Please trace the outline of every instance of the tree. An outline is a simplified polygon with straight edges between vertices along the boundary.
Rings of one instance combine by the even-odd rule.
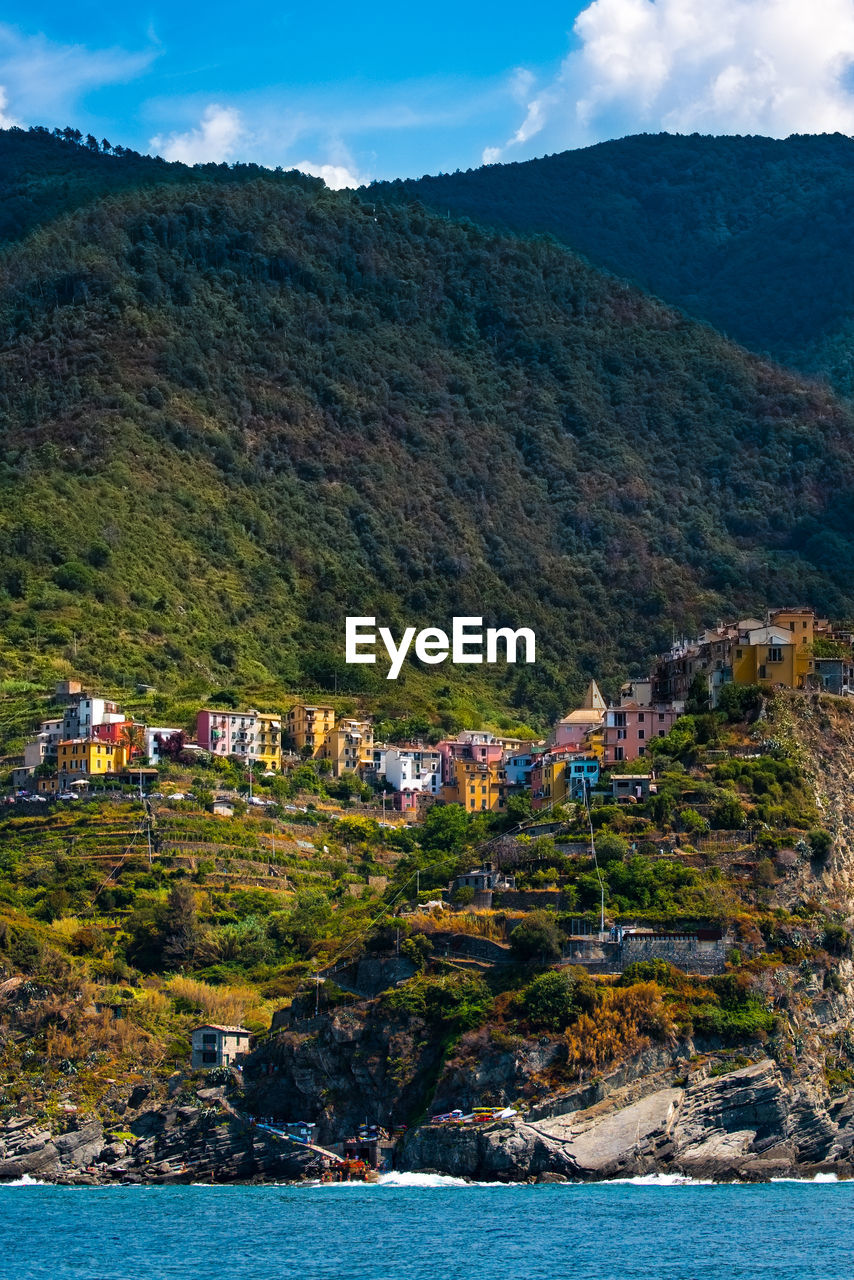
[[[145,743],[145,731],[144,726],[132,723],[123,727],[122,734],[122,744],[126,748],[128,762],[143,754]]]
[[[604,832],[598,836],[595,842],[596,856],[600,867],[605,867],[612,863],[624,861],[628,850],[628,843],[622,836],[608,832]]]
[[[452,902],[456,905],[462,907],[470,905],[473,901],[475,894],[474,889],[469,885],[463,885],[454,890],[452,897]]]
[[[175,762],[179,760],[186,744],[187,736],[182,730],[166,736],[159,734],[155,734],[155,741],[158,747],[159,755]]]
[[[192,966],[200,940],[200,934],[195,895],[191,887],[187,884],[179,882],[172,887],[167,904],[163,924],[163,957],[166,962],[173,962],[181,969]]]
[[[531,798],[529,793],[524,793],[511,796],[507,799],[505,811],[508,825],[513,826],[523,823],[532,817],[533,811]]]
[[[428,809],[421,833],[421,843],[424,848],[448,852],[461,850],[469,833],[470,825],[469,815],[461,805],[451,804],[447,805],[435,804]]]
[[[537,959],[544,964],[558,959],[562,952],[562,939],[555,917],[546,911],[536,911],[528,914],[512,931],[510,937],[511,950],[517,959],[525,961]]]
[[[712,818],[713,824],[716,828],[723,829],[737,830],[743,827],[745,819],[743,807],[736,796],[723,798],[715,807]]]
[[[591,1009],[595,1003],[595,987],[588,974],[577,968],[558,971],[553,970],[537,975],[521,994],[521,1004],[524,1015],[533,1027],[558,1032],[562,1031],[578,1012]]]

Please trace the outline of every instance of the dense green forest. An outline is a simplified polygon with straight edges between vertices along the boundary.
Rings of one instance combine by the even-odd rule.
[[[852,252],[852,209],[854,205],[854,140],[840,134],[789,138],[677,136],[663,134],[635,136],[529,161],[370,187],[371,198],[422,202],[440,212],[527,233],[548,233],[605,268],[705,320],[743,345],[808,373],[825,377],[846,396],[854,393],[854,256]]]
[[[4,439],[0,472],[0,659],[7,675],[38,675],[53,663],[107,684],[137,681],[193,691],[264,686],[389,694],[384,669],[343,665],[344,615],[375,614],[398,634],[405,624],[444,625],[461,612],[537,630],[538,665],[474,673],[486,704],[543,721],[562,711],[592,672],[612,683],[683,628],[724,611],[799,600],[836,615],[854,615],[851,413],[832,396],[744,353],[713,332],[598,271],[552,240],[520,238],[354,194],[329,192],[315,179],[211,166],[199,171],[96,150],[74,140],[14,131],[1,135],[6,180],[30,195],[0,260],[0,410]],[[426,701],[447,706],[464,681],[460,668],[408,666],[394,690],[399,715]]]

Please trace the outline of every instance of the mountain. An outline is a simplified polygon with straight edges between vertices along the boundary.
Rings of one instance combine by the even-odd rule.
[[[854,140],[840,134],[788,138],[675,136],[665,134],[635,136],[525,162],[371,186],[370,197],[408,202],[416,200],[440,212],[524,233],[548,233],[601,266],[716,327],[741,344],[810,375],[826,378],[843,394],[854,395]]]
[[[76,671],[110,686],[139,681],[203,696],[212,688],[317,689],[384,697],[403,710],[428,703],[453,720],[498,712],[549,719],[596,674],[611,683],[686,626],[731,610],[801,600],[836,615],[854,615],[852,412],[827,392],[747,354],[712,331],[596,270],[556,242],[515,236],[326,188],[301,176],[185,168],[90,152],[75,142],[39,134],[29,222],[7,241],[0,260],[0,619],[3,669],[11,677]],[[530,626],[538,635],[538,665],[478,670],[408,663],[397,685],[385,680],[385,668],[343,664],[345,615],[374,614],[398,635],[405,625],[448,626],[453,614],[480,614],[488,625]],[[2,155],[18,155],[15,182],[24,187],[34,139],[19,131],[2,135]],[[112,175],[109,191],[91,182],[92,163]]]

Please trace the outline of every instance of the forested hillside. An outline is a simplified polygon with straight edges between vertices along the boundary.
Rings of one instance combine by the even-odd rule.
[[[330,191],[303,177],[196,174],[134,157],[96,156],[74,143],[41,138],[32,229],[0,258],[0,401],[4,438],[0,484],[0,660],[7,673],[25,674],[56,661],[108,684],[120,678],[195,689],[274,685],[388,693],[384,668],[343,666],[344,615],[375,614],[398,633],[405,624],[446,625],[453,614],[482,614],[487,622],[532,626],[538,634],[538,666],[499,670],[486,700],[545,719],[561,711],[591,671],[612,681],[690,622],[767,602],[807,601],[836,615],[854,614],[851,414],[825,393],[747,355],[712,332],[598,272],[556,243],[498,234],[424,212]],[[462,669],[408,667],[393,691],[404,713],[425,691],[448,706]],[[129,178],[100,194],[86,179],[63,213],[56,193],[79,159],[84,175],[96,161]],[[5,154],[33,145],[29,134],[4,135]],[[47,142],[63,160],[53,177]]]
[[[854,258],[851,251],[854,198],[854,140],[841,134],[787,138],[674,136],[664,134],[636,136],[529,161],[370,187],[371,197],[408,201],[419,200],[438,211],[528,233],[549,233],[594,262],[714,325],[736,341],[805,372],[826,377],[845,395],[854,393]]]

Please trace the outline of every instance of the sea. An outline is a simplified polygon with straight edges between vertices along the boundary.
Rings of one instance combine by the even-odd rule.
[[[854,1184],[829,1178],[750,1185],[696,1183],[671,1176],[595,1184],[525,1185],[468,1184],[453,1178],[423,1174],[389,1174],[375,1184],[61,1188],[30,1181],[0,1185],[0,1276],[5,1280],[172,1280],[291,1280],[640,1280],[850,1280],[854,1273]]]

